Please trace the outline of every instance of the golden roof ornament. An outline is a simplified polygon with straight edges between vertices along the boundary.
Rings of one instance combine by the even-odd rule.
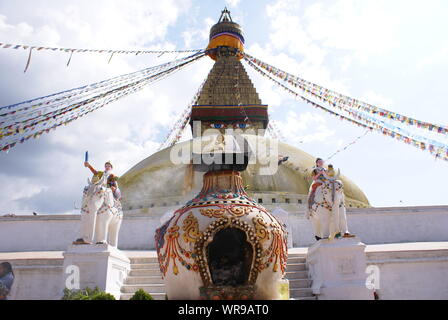
[[[218,23],[211,27],[210,34],[209,43],[207,47],[208,54],[213,60],[217,60],[218,57],[222,55],[236,55],[240,59],[242,59],[242,54],[244,51],[244,44],[245,42],[242,30],[239,24],[235,23],[231,18],[230,11],[225,8],[222,12],[218,22]]]

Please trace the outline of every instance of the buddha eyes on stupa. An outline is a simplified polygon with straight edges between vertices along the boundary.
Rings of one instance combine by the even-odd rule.
[[[223,124],[215,123],[213,123],[209,125],[211,126],[209,127],[216,129],[221,129],[227,127]]]
[[[250,124],[244,123],[239,123],[238,125],[237,123],[237,128],[244,129],[249,128],[250,126]]]

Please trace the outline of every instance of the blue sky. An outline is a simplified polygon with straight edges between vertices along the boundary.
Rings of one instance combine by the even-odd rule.
[[[138,49],[144,48],[165,49],[202,48],[206,46],[210,26],[217,21],[223,6],[228,5],[234,19],[243,26],[246,39],[246,51],[273,65],[330,88],[391,110],[423,120],[447,125],[446,75],[448,71],[447,2],[442,0],[419,1],[343,0],[321,1],[274,0],[268,1],[203,1],[181,0],[159,1],[56,1],[42,0],[38,2],[0,0],[0,42],[83,48]],[[207,58],[137,94],[119,101],[36,140],[20,145],[7,154],[0,152],[0,214],[58,213],[77,212],[82,189],[89,174],[82,164],[84,152],[89,149],[92,164],[100,168],[106,159],[114,161],[116,174],[122,174],[135,164],[152,154],[166,135],[173,120],[187,105],[212,66],[212,61]],[[363,189],[373,206],[448,205],[445,182],[448,177],[448,163],[436,160],[429,154],[376,133],[370,133],[357,143],[333,158],[331,162]],[[34,54],[28,72],[23,74],[27,56],[25,51],[0,50],[0,106],[6,105],[104,79],[174,59],[175,55],[153,56],[117,56],[107,65],[108,56],[93,54],[75,54],[69,68],[65,66],[69,55],[59,53],[41,52]],[[288,94],[246,67],[264,103],[269,105],[272,119],[276,120],[287,142],[313,155],[325,158],[363,134],[364,130],[343,122],[292,98]]]

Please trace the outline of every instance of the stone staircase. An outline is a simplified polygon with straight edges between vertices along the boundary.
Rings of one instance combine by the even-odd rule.
[[[122,294],[121,297],[122,300],[129,300],[138,289],[142,289],[152,295],[155,300],[165,300],[165,287],[161,275],[156,257],[130,257],[131,263],[131,270],[121,289]],[[311,289],[311,281],[308,277],[308,272],[306,266],[305,255],[301,254],[292,254],[290,253],[288,257],[286,277],[289,281],[290,285],[290,298],[297,300],[316,300],[312,294]]]
[[[288,257],[286,273],[286,277],[289,281],[290,291],[290,298],[297,300],[314,300],[317,298],[312,294],[311,285],[311,279],[309,279],[307,266],[306,265],[306,258],[304,254],[296,254],[289,253]]]

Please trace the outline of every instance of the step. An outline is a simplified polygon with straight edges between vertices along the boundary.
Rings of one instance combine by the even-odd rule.
[[[297,258],[306,259],[307,256],[306,255],[298,254],[288,254],[288,256],[287,254],[288,258]]]
[[[155,299],[153,300],[166,300],[166,294],[164,293],[154,293],[150,295]],[[309,296],[311,297],[306,297],[292,298],[292,300],[303,300],[301,301],[307,300],[314,301],[312,300],[317,300],[315,296]],[[133,295],[133,293],[122,293],[120,299],[121,300],[129,300]]]
[[[128,276],[125,281],[125,284],[130,284],[128,285],[137,284],[163,284],[164,282],[161,276],[160,275],[158,276]]]
[[[131,265],[132,264],[136,263],[134,264],[151,263],[157,263],[158,265],[158,261],[157,257],[150,257],[148,258],[130,258]]]
[[[150,276],[148,277],[128,277],[125,282],[125,285],[150,285],[155,284],[155,285],[159,284],[164,285],[164,280],[159,276]],[[311,285],[312,281],[308,279],[288,279],[289,281],[289,285],[291,289],[300,288],[309,288]]]
[[[288,264],[286,268],[287,272],[290,271],[303,271],[307,270],[307,267],[305,263],[290,263],[292,264]]]
[[[302,271],[287,271],[286,273],[286,277],[288,280],[293,279],[307,279],[308,277],[308,271],[306,270]]]
[[[131,271],[144,270],[160,270],[160,268],[158,264],[153,264],[146,263],[142,264],[131,264]],[[306,263],[293,261],[295,262],[289,263],[287,265],[286,271],[300,271],[307,270],[307,266]]]
[[[288,252],[288,256],[291,257],[301,257],[306,258],[307,254],[303,253],[294,253]]]
[[[306,265],[302,264],[293,264],[295,265],[288,266],[286,270],[286,278],[289,279],[294,278],[298,278],[303,279],[308,277],[308,272],[306,268]],[[131,269],[129,276],[161,276],[161,271],[157,268],[135,269]]]
[[[290,288],[290,297],[293,298],[300,298],[309,297],[313,297],[312,290],[311,288]]]
[[[299,257],[306,258],[307,254],[301,253],[294,253],[288,252],[288,256],[293,257]]]
[[[163,284],[134,284],[130,285],[126,284],[122,286],[121,291],[123,293],[135,293],[137,290],[142,289],[147,292],[151,294],[154,293],[165,293],[165,285]]]
[[[164,284],[164,280],[159,276],[149,276],[145,277],[137,276],[130,276],[132,277],[127,277],[125,283],[127,285],[140,285],[160,284]],[[311,285],[312,281],[309,279],[298,279],[290,278],[292,279],[288,279],[290,288],[309,288]]]
[[[131,268],[132,270],[141,269],[160,269],[159,264],[149,263],[141,263],[137,264],[131,264]]]
[[[131,268],[134,269],[140,269],[155,268],[159,268],[159,264],[156,262],[135,262],[131,263]],[[303,258],[288,258],[287,262],[287,266],[297,264],[302,264],[306,265],[306,260]]]
[[[161,276],[161,273],[159,269],[131,269],[129,276]]]
[[[165,300],[166,298],[166,294],[164,293],[151,293],[151,297],[152,296],[154,300]],[[128,300],[135,294],[133,293],[122,293],[120,299],[121,300]]]
[[[155,300],[166,300],[166,294],[164,293],[152,293],[151,295],[154,299]],[[299,297],[295,298],[291,297],[293,301],[294,300],[308,300],[312,301],[313,300],[317,300],[315,296],[307,296],[305,297]],[[121,300],[128,300],[135,294],[133,293],[122,293],[120,299]]]
[[[287,264],[294,263],[306,263],[306,258],[298,257],[288,257]]]
[[[317,300],[316,296],[311,296],[309,297],[303,297],[297,298],[293,298],[293,300]]]
[[[166,300],[166,294],[164,293],[151,293],[151,295],[154,299],[155,300]],[[312,300],[317,300],[315,296],[311,295],[313,296],[309,296],[295,297],[297,298],[291,297],[292,300],[303,300],[301,301],[307,300],[314,301]],[[122,293],[120,299],[121,300],[128,300],[135,294],[133,293]]]
[[[289,287],[292,288],[310,288],[312,282],[311,280],[307,278],[303,279],[295,279],[291,278],[293,279],[288,279],[289,281]]]

